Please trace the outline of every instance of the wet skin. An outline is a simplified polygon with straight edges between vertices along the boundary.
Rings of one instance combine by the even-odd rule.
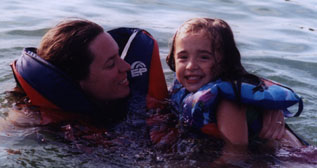
[[[211,81],[216,77],[212,70],[215,68],[216,62],[216,58],[220,58],[219,54],[213,55],[211,49],[211,41],[207,37],[205,33],[179,33],[175,40],[175,50],[174,54],[177,80],[190,92],[195,92],[204,85]]]
[[[113,39],[108,33],[101,33],[90,43],[89,48],[94,55],[94,59],[89,68],[89,76],[85,79],[80,81],[80,85],[84,92],[97,102],[104,102],[128,96],[130,91],[129,86],[129,82],[127,79],[127,73],[130,69],[130,65],[119,57],[119,48],[117,44]]]

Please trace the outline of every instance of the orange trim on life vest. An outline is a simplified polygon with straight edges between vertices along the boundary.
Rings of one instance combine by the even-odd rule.
[[[275,83],[275,82],[264,79],[262,79],[262,80],[266,86],[271,86],[275,84],[280,85],[280,84]]]
[[[48,100],[44,97],[31,86],[29,85],[17,71],[16,66],[16,61],[14,61],[14,62],[9,65],[13,68],[12,69],[14,74],[19,83],[26,94],[30,99],[31,100],[31,104],[37,106],[48,108],[57,109],[61,109],[58,107],[50,101]],[[45,80],[44,78],[43,80]]]
[[[210,136],[212,136],[216,138],[221,138],[222,136],[222,135],[217,126],[216,123],[211,123],[204,125],[201,129],[202,132]]]
[[[156,41],[153,37],[149,35],[153,40],[154,42],[152,57],[150,67],[151,67],[149,71],[149,85],[147,97],[147,107],[150,108],[154,108],[161,107],[162,105],[162,101],[166,98],[168,97],[168,92],[166,82],[163,71],[160,59],[159,53],[159,49],[158,45]]]

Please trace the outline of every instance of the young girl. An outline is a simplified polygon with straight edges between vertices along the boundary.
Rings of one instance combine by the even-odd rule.
[[[259,92],[253,91],[258,94],[266,92],[265,88],[270,85],[275,85],[247,72],[241,64],[240,55],[235,43],[232,31],[228,24],[224,21],[219,19],[199,18],[194,18],[186,22],[178,29],[173,38],[172,47],[167,58],[167,63],[172,70],[176,72],[176,81],[173,87],[171,97],[178,107],[182,123],[191,127],[198,128],[203,132],[215,136],[220,136],[228,141],[232,144],[247,144],[252,132],[254,136],[259,136],[264,138],[268,138],[267,133],[263,133],[268,124],[277,126],[281,124],[282,128],[275,132],[270,138],[286,140],[289,145],[296,146],[301,146],[302,144],[294,135],[284,128],[284,119],[281,111],[273,109],[280,109],[279,105],[284,103],[271,101],[269,105],[272,109],[268,110],[263,110],[266,105],[258,106],[258,102],[249,104],[245,103],[244,92],[239,90],[245,87],[248,83],[257,86],[253,89],[259,89]],[[233,94],[226,94],[227,90],[232,90]],[[281,87],[281,93],[284,93],[285,89]],[[259,134],[262,126],[262,131],[260,135]],[[271,124],[269,120],[274,121]]]

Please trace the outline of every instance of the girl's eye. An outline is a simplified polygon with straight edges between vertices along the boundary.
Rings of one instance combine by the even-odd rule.
[[[186,55],[179,55],[178,54],[177,59],[179,59],[183,60],[188,58],[188,56]]]
[[[187,59],[187,56],[180,56],[182,57],[178,57],[181,59]]]
[[[203,54],[205,55],[200,55],[200,59],[204,60],[208,60],[211,59],[212,56],[207,54]]]

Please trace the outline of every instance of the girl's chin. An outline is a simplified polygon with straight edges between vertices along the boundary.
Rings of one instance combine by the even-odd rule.
[[[190,92],[197,92],[195,91],[199,90],[200,86],[187,86],[185,87],[187,91],[188,90]]]
[[[195,83],[187,83],[184,85],[183,85],[186,89],[187,90],[190,92],[196,92],[197,91],[206,84],[208,84],[202,81],[199,82]]]

